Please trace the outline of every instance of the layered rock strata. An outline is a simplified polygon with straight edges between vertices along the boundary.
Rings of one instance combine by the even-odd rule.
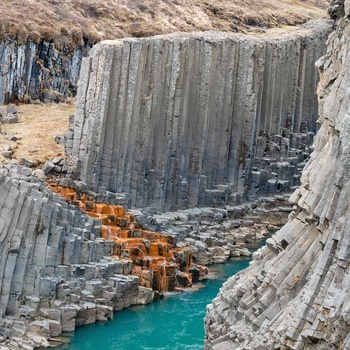
[[[100,239],[101,221],[88,216],[77,207],[70,205],[62,198],[48,189],[35,178],[30,176],[32,170],[12,162],[5,166],[0,166],[0,241],[0,349],[34,348],[48,345],[47,339],[60,335],[62,331],[73,331],[76,326],[113,318],[113,310],[117,310],[139,302],[144,303],[152,300],[152,289],[139,287],[139,278],[132,274],[132,260],[117,260],[113,258],[114,241]]]
[[[105,190],[128,194],[128,204],[132,207],[154,207],[164,210],[235,203],[237,198],[254,187],[252,194],[264,194],[292,187],[298,162],[294,147],[303,137],[306,145],[307,133],[315,131],[315,121],[317,117],[316,83],[318,78],[313,63],[324,53],[325,41],[330,29],[327,21],[319,21],[292,33],[278,37],[254,37],[214,32],[190,34],[177,34],[141,39],[128,39],[102,42],[94,47],[89,58],[84,60],[79,87],[76,116],[67,137],[67,152],[80,160],[80,179],[86,182],[90,188],[100,193]],[[260,162],[254,164],[254,157],[260,157]],[[278,154],[281,147],[283,160]]]
[[[349,284],[349,222],[350,216],[349,197],[350,183],[349,179],[350,109],[350,57],[349,53],[350,37],[350,1],[333,1],[332,13],[336,21],[336,29],[329,37],[327,53],[316,64],[320,72],[320,82],[318,90],[320,106],[320,120],[321,126],[315,140],[315,150],[303,173],[300,187],[292,196],[290,200],[294,205],[294,212],[289,221],[277,234],[267,241],[267,246],[256,253],[253,262],[248,269],[238,274],[227,281],[211,305],[207,307],[206,326],[206,349],[327,349],[350,349]]]
[[[44,102],[59,102],[69,95],[75,94],[83,56],[89,51],[90,46],[73,48],[65,47],[61,49],[57,49],[54,44],[44,40],[38,43],[28,41],[25,43],[19,43],[16,40],[8,39],[0,42],[0,104],[19,101],[28,102],[35,100],[40,100]]]

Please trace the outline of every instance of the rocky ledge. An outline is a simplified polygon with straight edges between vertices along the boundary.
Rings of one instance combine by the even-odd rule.
[[[332,14],[336,20],[335,31],[329,36],[327,53],[316,64],[320,72],[320,82],[318,90],[320,109],[320,127],[315,140],[315,149],[303,173],[300,186],[290,198],[295,208],[287,224],[275,235],[267,241],[267,246],[254,254],[254,260],[248,269],[229,279],[222,288],[219,294],[208,307],[205,321],[206,333],[206,349],[274,349],[278,348],[297,349],[350,349],[349,256],[350,252],[349,226],[350,214],[349,200],[350,138],[350,57],[349,53],[350,37],[350,26],[348,18],[350,14],[350,1],[333,1]]]
[[[139,286],[139,278],[131,274],[132,270],[132,261],[112,258],[114,242],[100,238],[101,222],[88,216],[77,207],[70,205],[62,198],[51,191],[35,177],[31,175],[33,170],[20,166],[12,161],[6,166],[0,166],[0,340],[1,350],[30,349],[50,346],[47,340],[58,336],[65,331],[72,331],[78,326],[113,317],[113,310],[118,310],[133,304],[150,302],[154,298],[152,289]]]

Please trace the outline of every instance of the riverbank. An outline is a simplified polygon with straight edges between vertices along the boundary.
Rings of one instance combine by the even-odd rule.
[[[205,315],[206,306],[214,298],[222,284],[226,279],[248,266],[252,258],[242,257],[224,264],[213,265],[211,269],[216,271],[216,278],[200,282],[205,286],[196,291],[174,294],[162,300],[146,305],[134,306],[116,313],[113,320],[103,323],[99,322],[92,325],[77,328],[74,334],[68,335],[72,342],[61,346],[56,350],[79,350],[84,349],[95,350],[99,349],[110,350],[132,350],[136,349],[159,350],[199,350],[204,348],[204,332],[203,319]]]

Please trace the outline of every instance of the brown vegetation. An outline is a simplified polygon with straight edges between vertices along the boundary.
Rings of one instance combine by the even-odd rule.
[[[309,19],[324,16],[328,0],[176,0],[83,0],[0,0],[0,35],[11,37],[23,42],[29,39],[35,42],[43,38],[56,43],[70,45],[83,44],[83,40],[94,43],[104,39],[127,37],[141,37],[180,31],[184,32],[210,30],[250,32],[260,32],[268,28],[284,25],[296,25],[304,22]]]
[[[14,159],[27,158],[39,165],[43,163],[48,159],[58,156],[64,155],[63,147],[57,144],[53,139],[57,136],[62,136],[68,128],[69,120],[69,115],[74,114],[75,107],[73,103],[68,104],[53,104],[21,105],[16,108],[20,111],[19,123],[11,124],[5,124],[1,125],[0,142],[0,151],[5,145],[9,145],[12,149]],[[9,135],[15,135],[18,140],[13,142],[9,140]],[[0,161],[5,162],[10,161],[2,156],[0,152]]]

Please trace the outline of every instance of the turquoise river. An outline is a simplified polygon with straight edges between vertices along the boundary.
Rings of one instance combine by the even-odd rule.
[[[196,291],[173,294],[161,300],[148,305],[131,307],[115,313],[112,321],[98,323],[77,328],[71,336],[71,342],[67,345],[60,347],[60,350],[155,350],[202,350],[204,346],[204,325],[203,321],[206,311],[206,306],[214,299],[223,283],[230,276],[235,274],[249,265],[250,258],[240,258],[227,263],[211,266],[217,273],[216,278],[202,281],[204,287]]]

